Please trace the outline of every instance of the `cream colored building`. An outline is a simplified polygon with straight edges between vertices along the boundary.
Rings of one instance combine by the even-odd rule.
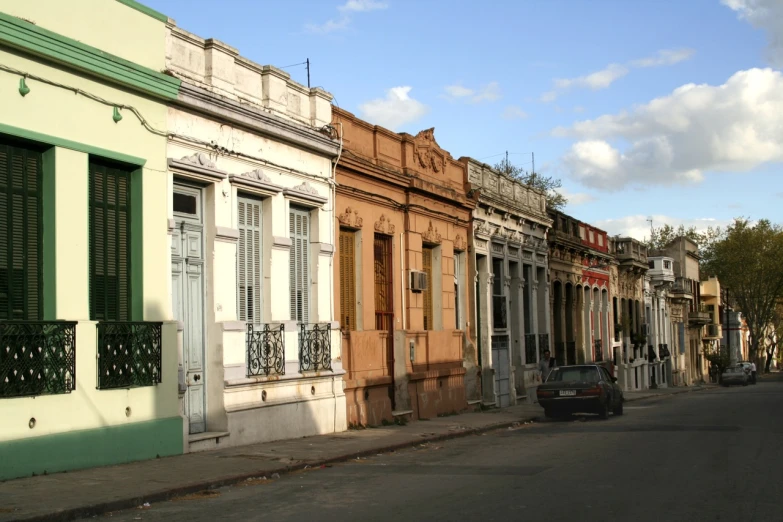
[[[183,452],[182,423],[177,404],[177,329],[172,315],[167,258],[170,244],[167,229],[166,103],[178,96],[180,81],[165,74],[166,17],[132,2],[98,0],[21,2],[1,0],[0,9],[0,271],[0,480],[176,454]],[[119,29],[134,35],[132,43],[116,34]]]
[[[180,404],[186,423],[186,451],[335,432],[346,430],[339,324],[334,320],[333,263],[335,228],[333,166],[340,152],[339,130],[331,126],[331,95],[319,88],[309,89],[295,82],[282,70],[250,62],[226,43],[193,35],[169,22],[166,37],[166,70],[183,83],[168,112],[167,216],[171,251],[166,264],[170,269],[173,310],[180,327]]]

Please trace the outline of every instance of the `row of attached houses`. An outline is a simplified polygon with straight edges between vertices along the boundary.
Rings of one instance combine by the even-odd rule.
[[[297,84],[283,70],[250,62],[226,43],[190,34],[163,15],[130,0],[3,2],[0,12],[0,300],[0,479],[153,458],[213,448],[343,431],[350,426],[429,418],[479,407],[502,407],[535,399],[539,361],[547,349],[560,364],[601,362],[629,389],[691,384],[705,378],[702,341],[714,342],[719,310],[703,314],[700,295],[719,296],[719,288],[700,289],[696,246],[682,238],[656,253],[634,239],[609,237],[606,232],[546,206],[546,195],[471,158],[455,158],[437,143],[433,128],[414,135],[389,131],[332,106],[329,92]],[[136,37],[132,46],[112,33],[117,19]]]

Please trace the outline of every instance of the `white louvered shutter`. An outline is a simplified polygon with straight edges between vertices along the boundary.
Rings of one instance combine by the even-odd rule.
[[[289,218],[289,228],[291,241],[289,278],[290,284],[290,295],[291,319],[303,323],[308,323],[309,317],[309,296],[310,288],[309,265],[309,211],[291,208]]]
[[[238,226],[240,235],[238,247],[238,271],[237,275],[238,287],[238,302],[239,320],[258,325],[262,322],[262,293],[261,284],[262,278],[261,255],[262,242],[261,221],[261,201],[244,198],[238,198]]]

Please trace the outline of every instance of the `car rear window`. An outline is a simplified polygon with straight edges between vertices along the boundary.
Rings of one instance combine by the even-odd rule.
[[[546,382],[598,382],[600,379],[599,371],[595,368],[585,367],[576,367],[572,368],[556,368],[552,372]]]

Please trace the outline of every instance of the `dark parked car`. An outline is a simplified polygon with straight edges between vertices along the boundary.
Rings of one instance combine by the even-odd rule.
[[[553,417],[559,414],[584,413],[596,413],[602,418],[607,418],[610,410],[616,415],[623,415],[623,392],[616,383],[617,379],[611,376],[607,370],[601,366],[589,364],[585,365],[564,366],[553,369],[546,381],[537,388],[537,396],[539,403],[544,409],[545,417]]]

